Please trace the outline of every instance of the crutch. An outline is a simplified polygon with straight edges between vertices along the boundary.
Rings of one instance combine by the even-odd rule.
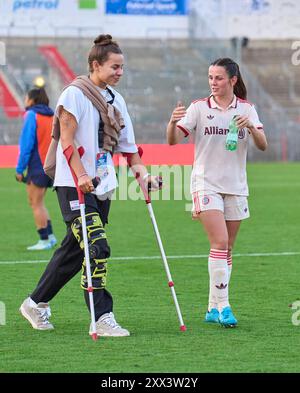
[[[174,286],[174,282],[173,282],[165,253],[156,221],[154,213],[151,202],[150,189],[151,185],[149,183],[148,190],[146,188],[143,179],[141,179],[140,174],[136,171],[135,176],[139,184],[144,196],[145,202],[147,206],[153,226],[160,251],[167,276],[168,280],[168,285],[170,288],[175,305],[178,317],[180,324],[180,331],[186,331],[186,327],[184,324],[179,304],[177,298]],[[141,158],[143,152],[142,147],[138,147],[138,152]],[[126,154],[128,161],[129,166],[131,167],[130,156]]]
[[[63,152],[66,158],[72,174],[77,190],[80,208],[80,212],[82,223],[82,230],[84,245],[84,252],[86,267],[88,286],[90,310],[91,314],[92,332],[91,336],[93,340],[97,340],[98,336],[97,337],[96,327],[95,314],[93,294],[93,289],[91,275],[90,258],[88,242],[86,225],[85,208],[84,194],[78,186],[78,181],[77,177],[70,164],[70,161],[74,151],[72,146],[70,144]],[[84,153],[84,149],[81,145],[78,149],[79,156],[82,157]],[[97,180],[93,179],[94,186],[96,186]]]

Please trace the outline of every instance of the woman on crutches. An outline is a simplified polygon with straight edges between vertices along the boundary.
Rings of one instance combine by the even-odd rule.
[[[57,104],[53,129],[53,135],[60,135],[57,151],[54,184],[63,217],[67,227],[67,233],[60,247],[54,254],[34,291],[22,304],[20,310],[22,314],[31,324],[33,328],[41,330],[54,329],[49,320],[50,308],[48,303],[75,274],[82,269],[81,282],[87,306],[90,307],[86,267],[84,259],[84,242],[77,190],[71,171],[72,170],[79,189],[84,193],[85,215],[87,237],[89,245],[91,274],[96,325],[96,335],[101,336],[129,336],[129,331],[121,327],[116,321],[113,311],[113,299],[111,294],[106,288],[106,267],[110,252],[104,227],[108,220],[110,205],[109,195],[116,183],[112,159],[112,152],[121,152],[131,155],[131,163],[138,166],[140,174],[146,182],[150,182],[155,187],[156,179],[151,177],[142,163],[136,144],[132,124],[123,97],[111,87],[117,85],[122,76],[124,59],[120,48],[110,35],[100,35],[94,42],[88,57],[89,75],[76,78],[62,93]],[[100,175],[99,193],[99,199],[96,194],[92,179]],[[80,158],[79,147],[83,148],[83,154]],[[90,334],[94,333],[91,325]]]

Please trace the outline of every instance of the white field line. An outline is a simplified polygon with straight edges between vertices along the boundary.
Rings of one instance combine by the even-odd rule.
[[[233,257],[259,257],[282,256],[291,256],[300,255],[300,251],[298,252],[284,252],[262,253],[239,253],[233,254]],[[150,260],[161,259],[161,256],[158,255],[154,256],[137,256],[113,257],[109,258],[109,261],[120,261],[143,260]],[[30,260],[0,261],[0,265],[11,264],[24,264],[45,263],[50,261],[50,258],[46,260]],[[199,254],[197,255],[173,255],[167,256],[167,259],[193,259],[208,258],[208,254]]]

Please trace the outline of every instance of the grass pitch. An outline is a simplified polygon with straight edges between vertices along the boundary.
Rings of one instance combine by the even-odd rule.
[[[0,324],[0,372],[96,372],[100,373],[197,372],[300,372],[300,319],[293,315],[297,310],[288,306],[300,299],[300,248],[299,243],[300,223],[300,164],[275,164],[248,164],[248,175],[250,190],[249,198],[251,218],[243,223],[234,250],[232,278],[230,284],[230,301],[239,322],[237,329],[224,329],[217,325],[204,324],[203,320],[207,305],[208,285],[207,258],[190,256],[208,254],[209,246],[200,224],[191,220],[189,213],[185,211],[185,201],[153,201],[153,206],[166,254],[175,257],[168,260],[187,331],[180,333],[178,320],[148,213],[143,201],[113,201],[107,233],[112,250],[112,259],[109,264],[108,288],[114,296],[114,312],[120,324],[130,330],[132,336],[124,338],[101,338],[95,343],[88,337],[89,317],[79,285],[79,275],[69,282],[51,302],[54,331],[44,332],[33,330],[17,310],[25,297],[32,291],[53,252],[28,252],[25,247],[37,241],[31,211],[26,202],[25,187],[14,180],[14,170],[0,169],[1,186],[0,289],[1,308],[6,310]],[[50,191],[47,195],[47,203],[57,237],[62,240],[65,229],[60,214],[55,194]],[[157,255],[157,259],[142,258]],[[117,257],[132,257],[125,261]]]

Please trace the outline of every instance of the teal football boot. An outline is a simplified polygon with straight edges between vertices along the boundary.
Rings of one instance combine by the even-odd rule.
[[[228,307],[223,308],[219,315],[219,322],[222,326],[227,327],[234,327],[236,326],[238,321],[237,320],[233,314],[230,306],[226,306]]]
[[[206,312],[205,318],[205,322],[215,323],[219,323],[219,312],[216,308],[212,308],[211,310]]]

